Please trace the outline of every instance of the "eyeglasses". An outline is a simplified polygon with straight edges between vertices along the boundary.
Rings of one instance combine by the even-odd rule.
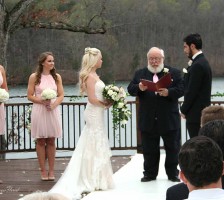
[[[161,61],[162,57],[150,57],[149,60],[150,62],[154,61],[158,62]]]

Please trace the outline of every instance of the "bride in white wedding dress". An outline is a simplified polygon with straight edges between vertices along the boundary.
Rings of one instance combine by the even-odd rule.
[[[74,200],[82,198],[82,193],[88,193],[97,190],[106,190],[114,187],[114,182],[112,177],[113,173],[110,159],[111,155],[111,152],[106,132],[104,126],[104,114],[105,108],[111,106],[103,99],[102,92],[105,85],[96,73],[96,69],[101,68],[102,62],[102,56],[100,50],[93,48],[86,48],[85,53],[82,59],[82,67],[80,73],[80,88],[81,94],[87,93],[88,101],[84,114],[84,118],[86,122],[75,150],[65,171],[61,177],[48,193],[48,192],[28,194],[19,200],[38,199],[41,197],[43,199],[54,199]]]
[[[67,167],[62,176],[49,192],[62,194],[72,200],[81,198],[81,193],[91,192],[97,190],[105,190],[113,188],[114,184],[112,176],[113,175],[110,158],[111,156],[111,152],[106,132],[104,126],[104,111],[109,105],[103,100],[102,92],[105,85],[96,73],[96,69],[101,68],[102,62],[102,56],[100,50],[93,48],[86,48],[85,53],[82,59],[82,67],[80,73],[80,90],[82,94],[86,93],[88,97],[88,102],[84,114],[84,118],[86,123],[82,132],[75,150]]]

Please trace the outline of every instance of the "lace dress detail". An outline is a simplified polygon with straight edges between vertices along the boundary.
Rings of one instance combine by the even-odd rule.
[[[4,103],[1,103],[0,106],[0,135],[3,135],[5,131],[5,114],[4,107]],[[1,71],[0,74],[0,89],[2,84],[3,84],[3,79]]]
[[[104,124],[104,108],[97,106],[93,105],[88,102],[86,108],[84,112],[84,118],[86,123],[83,129],[76,148],[66,169],[64,173],[57,183],[53,187],[49,192],[54,193],[59,193],[73,200],[80,198],[83,192],[91,192],[95,190],[106,190],[114,187],[114,184],[112,176],[113,175],[110,158],[112,154],[110,148],[108,139],[105,131]],[[103,100],[102,91],[105,86],[103,82],[100,80],[95,83],[95,95],[99,100]]]

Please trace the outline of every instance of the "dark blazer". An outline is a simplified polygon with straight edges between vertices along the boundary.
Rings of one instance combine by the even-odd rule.
[[[208,62],[203,54],[199,54],[193,61],[192,65],[188,68],[188,73],[185,74],[184,77],[185,92],[184,93],[184,101],[181,107],[181,111],[185,116],[187,121],[191,123],[193,122],[200,123],[201,113],[202,110],[206,107],[210,105],[211,101],[211,92],[212,78],[212,74],[210,66]]]
[[[187,199],[189,194],[189,191],[187,187],[184,183],[180,183],[175,185],[174,185],[168,188],[166,192],[166,200],[180,200]],[[224,190],[224,178],[222,175],[222,187]]]
[[[154,92],[148,91],[140,91],[139,86],[140,79],[146,79],[152,81],[154,74],[149,71],[147,67],[136,71],[133,79],[128,86],[128,91],[130,95],[139,97],[140,108],[139,109],[139,127],[141,131],[150,132],[152,129],[156,119],[159,125],[158,128],[158,133],[163,134],[170,130],[176,130],[180,128],[180,118],[178,104],[178,98],[182,97],[184,92],[184,88],[183,81],[181,76],[181,72],[177,69],[167,66],[164,68],[168,68],[172,78],[172,84],[167,88],[169,93],[168,97],[164,97],[160,96]],[[157,74],[159,78],[165,75],[163,71]]]

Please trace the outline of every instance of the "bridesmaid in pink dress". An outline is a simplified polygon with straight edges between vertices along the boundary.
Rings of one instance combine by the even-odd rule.
[[[5,118],[4,103],[0,103],[0,135],[3,135],[5,130]],[[6,78],[6,74],[3,66],[0,65],[0,88],[5,89],[7,92],[8,90],[7,82]],[[0,185],[2,183],[1,179],[0,181]]]
[[[64,97],[64,93],[61,76],[57,73],[54,64],[54,58],[52,52],[43,52],[39,57],[38,62],[38,66],[36,72],[30,75],[28,85],[27,96],[29,100],[33,102],[31,118],[31,133],[32,137],[36,139],[36,150],[39,164],[41,172],[41,180],[54,180],[54,166],[56,149],[55,144],[55,138],[61,137],[62,133],[61,117],[59,107],[58,105],[62,102]],[[54,99],[48,100],[44,100],[41,98],[41,94],[44,89],[54,89],[58,96]],[[46,155],[48,162],[48,173],[45,165]]]

